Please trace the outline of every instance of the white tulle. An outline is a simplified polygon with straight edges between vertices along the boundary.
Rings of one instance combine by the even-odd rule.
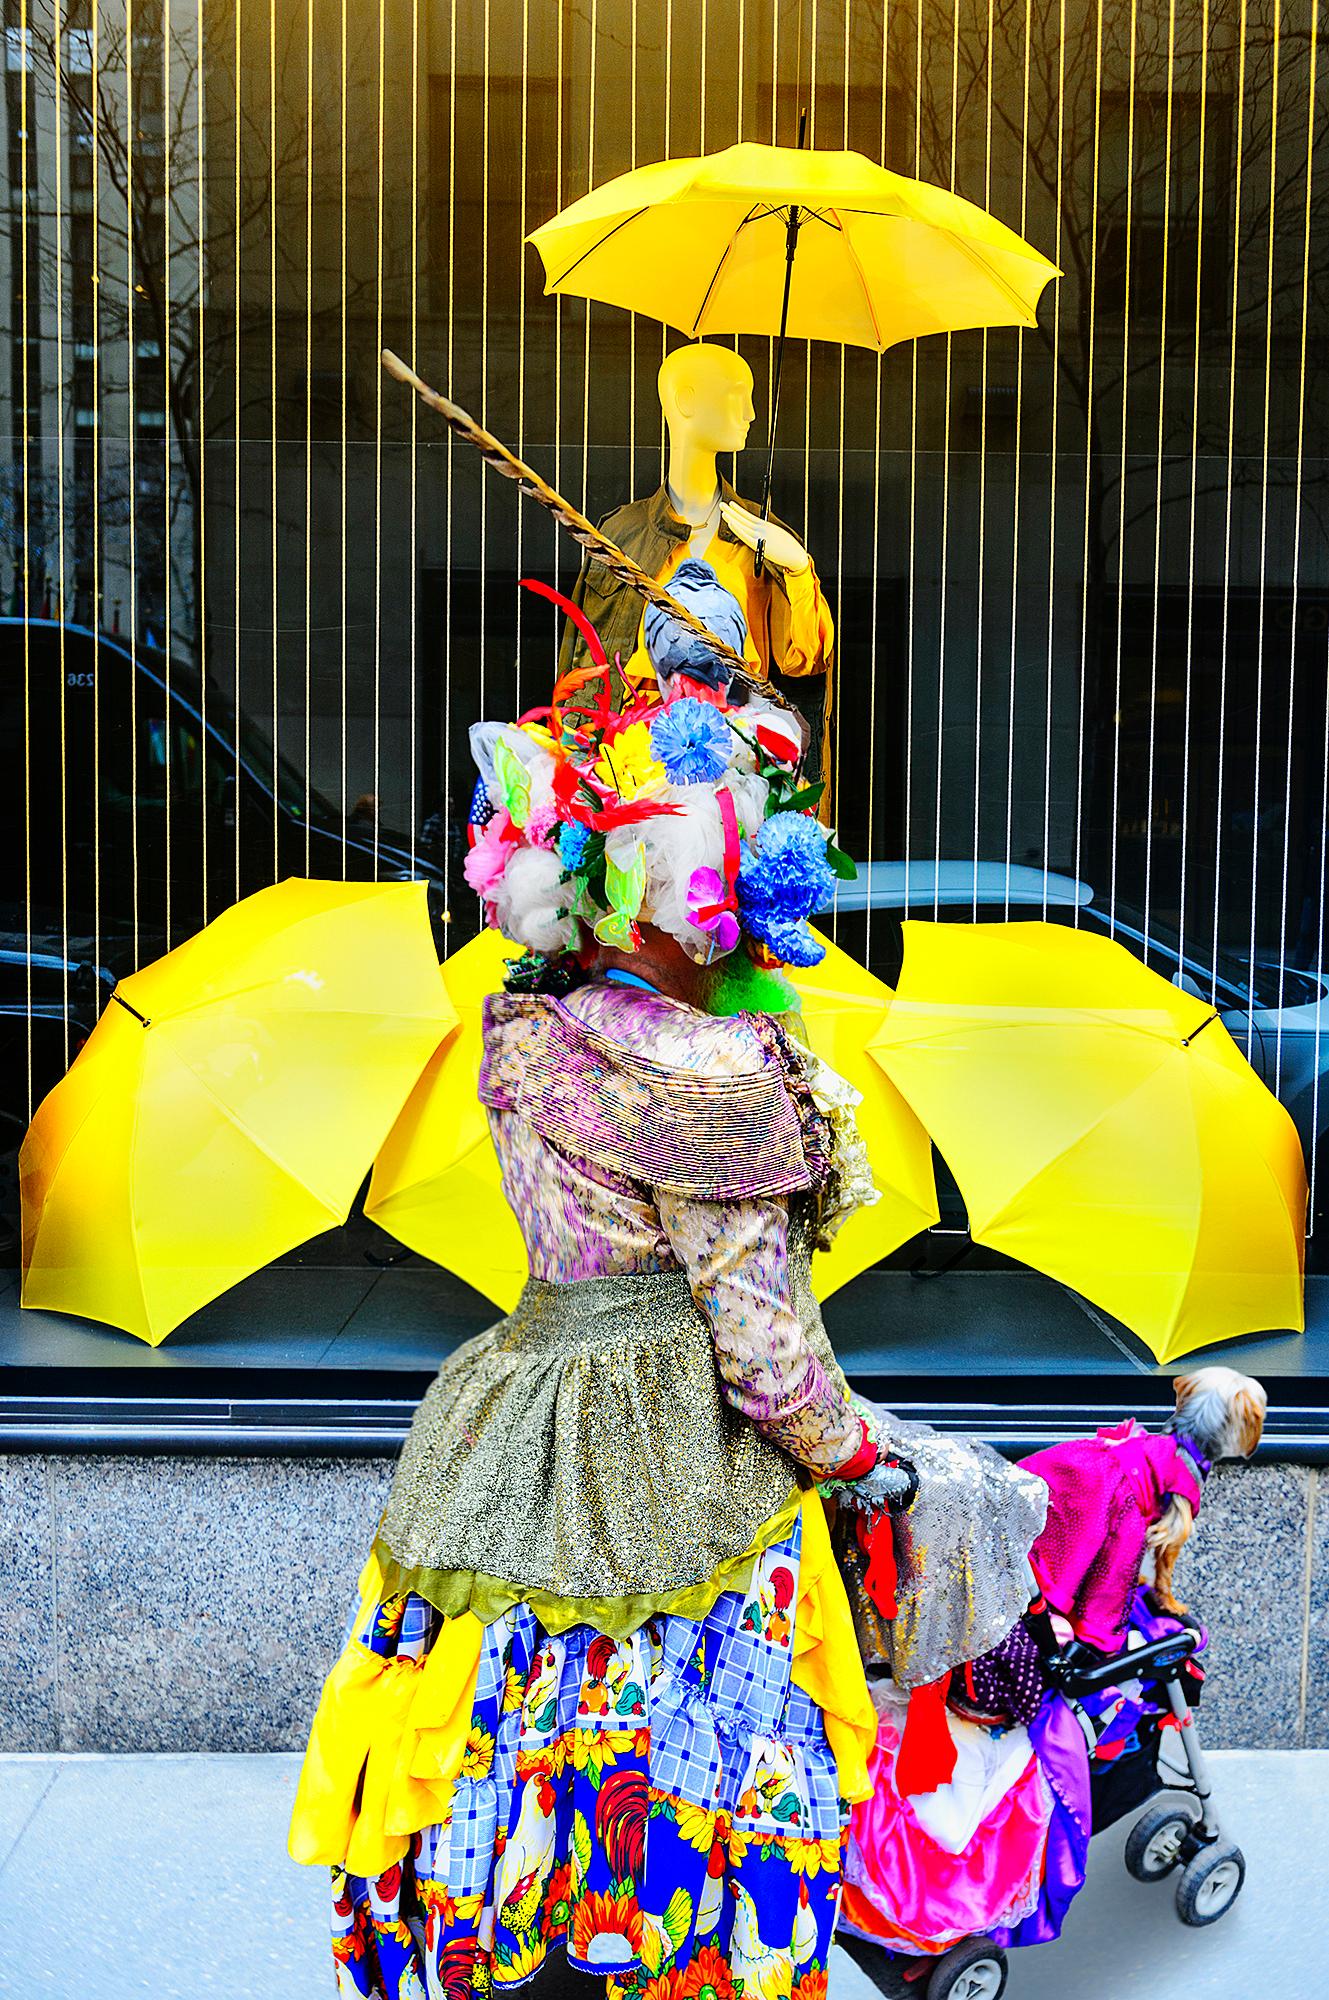
[[[553,851],[523,847],[514,849],[494,898],[496,927],[513,942],[539,952],[550,953],[567,950],[576,944],[578,933],[576,921],[567,911],[570,888],[558,855]]]

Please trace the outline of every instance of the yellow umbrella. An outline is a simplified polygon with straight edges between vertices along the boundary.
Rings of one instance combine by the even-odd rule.
[[[1034,326],[1039,296],[1058,269],[1003,223],[947,189],[898,175],[855,152],[795,149],[743,142],[712,155],[663,161],[630,171],[591,191],[530,234],[546,269],[546,293],[580,296],[651,316],[693,337],[747,333],[777,336],[762,518],[769,507],[785,334],[882,350],[933,333],[992,326]]]
[[[404,1243],[466,1280],[505,1311],[515,1303],[527,1275],[527,1257],[516,1222],[506,1202],[484,1111],[475,1097],[482,1053],[482,1010],[485,997],[499,989],[512,946],[487,930],[448,959],[442,974],[461,1027],[432,1058],[379,1154],[365,1206],[366,1214]],[[852,1217],[813,1267],[815,1288],[823,1298],[937,1219],[930,1141],[912,1112],[878,1066],[865,1057],[865,1043],[889,1004],[891,991],[829,942],[822,966],[795,975],[811,1046],[864,1096],[857,1115],[882,1200]]]
[[[82,1052],[37,1112],[22,1148],[23,1304],[102,1318],[156,1345],[190,1313],[280,1253],[345,1219],[365,1173],[423,1065],[453,1020],[439,981],[423,883],[365,884],[290,879],[243,900],[168,955],[121,981]]]
[[[485,998],[501,988],[505,961],[515,949],[493,930],[486,930],[446,960],[441,977],[458,1026],[426,1066],[379,1151],[365,1205],[365,1213],[401,1242],[464,1279],[507,1312],[516,1302],[528,1273],[528,1260],[517,1222],[505,1199],[485,1111],[476,1097],[482,1053],[482,1011]]]
[[[1065,1282],[1123,1322],[1164,1362],[1198,1347],[1255,1330],[1302,1326],[1306,1178],[1300,1143],[1289,1115],[1253,1073],[1211,1006],[1167,982],[1110,939],[1041,922],[961,925],[908,922],[901,985],[870,1051],[913,1107],[950,1165],[968,1207],[971,1236]]]
[[[948,190],[896,174],[855,152],[784,148],[745,142],[711,155],[663,161],[627,172],[588,193],[530,234],[546,270],[546,291],[594,299],[650,315],[693,337],[742,333],[825,340],[883,351],[898,342],[949,330],[1002,325],[1033,326],[1040,292],[1058,273],[1054,265],[993,216]]]
[[[798,992],[809,1043],[814,1051],[862,1096],[855,1114],[880,1198],[877,1203],[852,1215],[813,1263],[813,1289],[822,1300],[939,1219],[929,1135],[907,1102],[868,1052],[868,1043],[881,1024],[892,999],[892,990],[824,936],[825,956],[819,965],[787,974]]]

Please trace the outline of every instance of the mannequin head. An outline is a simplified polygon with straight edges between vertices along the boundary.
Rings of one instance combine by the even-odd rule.
[[[752,372],[745,361],[731,349],[700,342],[676,348],[666,355],[658,374],[658,391],[670,436],[671,452],[679,455],[729,453],[742,449],[754,417]]]

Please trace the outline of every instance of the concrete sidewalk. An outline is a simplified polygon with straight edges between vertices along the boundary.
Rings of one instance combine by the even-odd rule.
[[[283,1844],[299,1760],[291,1755],[0,1756],[0,1995],[72,2000],[222,2000],[329,2000],[334,1988],[326,1940],[325,1877],[290,1863]],[[1329,1891],[1329,1752],[1227,1752],[1214,1756],[1216,1793],[1226,1831],[1244,1847],[1248,1866],[1246,1889],[1236,1907],[1210,1930],[1188,1931],[1174,1917],[1170,1887],[1143,1888],[1126,1877],[1120,1858],[1124,1827],[1095,1843],[1089,1881],[1057,1946],[1011,1955],[1010,2000],[1217,2000],[1217,1996],[1323,1991]],[[831,1978],[834,2000],[876,2000],[871,1982],[839,1951]]]

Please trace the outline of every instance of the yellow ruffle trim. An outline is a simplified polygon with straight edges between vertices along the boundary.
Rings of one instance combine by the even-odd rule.
[[[379,1656],[352,1638],[329,1675],[316,1713],[294,1803],[288,1846],[296,1862],[344,1866],[353,1874],[374,1878],[405,1855],[411,1833],[446,1819],[455,1780],[463,1768],[486,1620],[467,1609],[447,1619],[421,1660]],[[833,1556],[825,1514],[817,1494],[808,1491],[764,1526],[751,1551],[733,1569],[749,1567],[763,1548],[787,1530],[795,1507],[803,1507],[803,1537],[792,1678],[822,1710],[843,1796],[852,1802],[870,1796],[866,1760],[876,1736],[876,1718],[866,1686],[845,1589]],[[395,1592],[372,1554],[361,1576],[356,1631],[363,1630],[378,1603]],[[544,1622],[538,1593],[524,1597]],[[606,1630],[593,1609],[583,1620]],[[614,1605],[616,1624],[624,1617],[621,1601]],[[668,1608],[692,1615],[675,1600]]]
[[[815,1491],[803,1496],[799,1599],[797,1606],[792,1680],[814,1701],[822,1713],[829,1743],[835,1758],[841,1796],[852,1804],[868,1799],[873,1790],[868,1774],[868,1758],[877,1738],[878,1721],[868,1688],[844,1582],[834,1556],[824,1506]]]

